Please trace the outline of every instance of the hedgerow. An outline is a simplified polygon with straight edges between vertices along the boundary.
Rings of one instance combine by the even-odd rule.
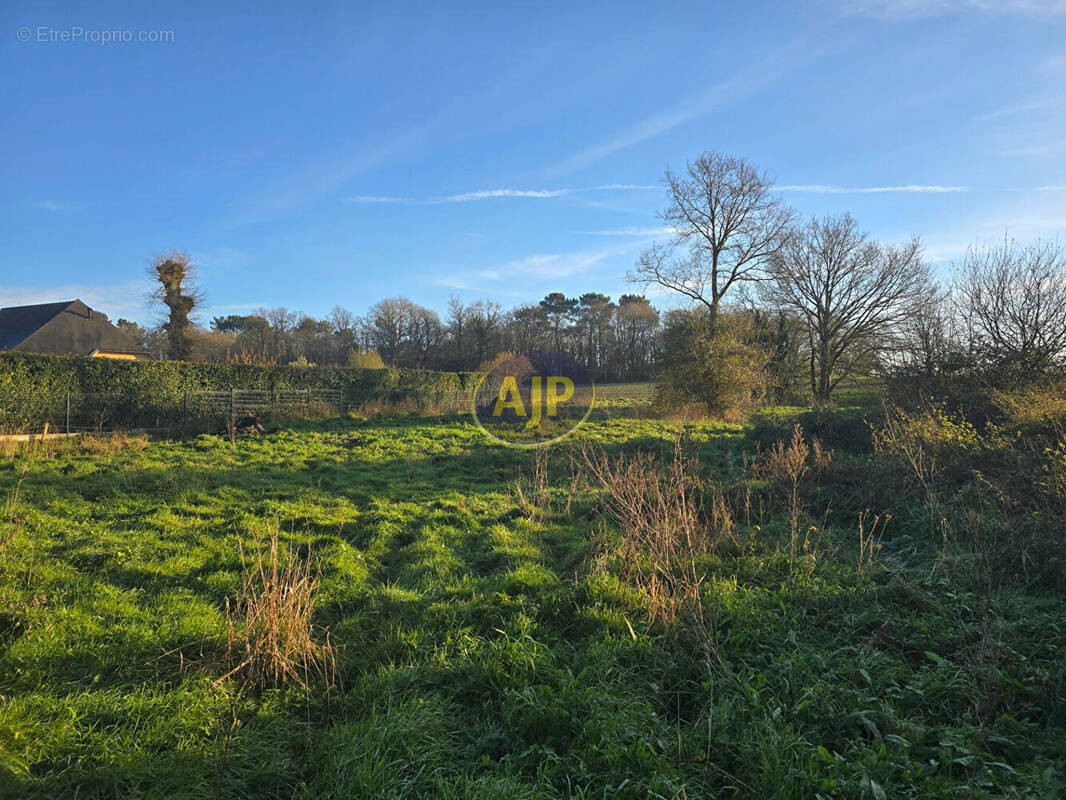
[[[276,392],[311,389],[340,391],[343,404],[355,407],[374,401],[421,401],[430,405],[463,394],[473,383],[473,374],[402,369],[370,369],[327,367],[271,366],[160,361],[136,362],[74,356],[0,353],[0,430],[27,430],[62,418],[68,396],[102,395],[134,422],[146,420],[173,421],[185,413],[186,394],[208,391],[257,390]]]

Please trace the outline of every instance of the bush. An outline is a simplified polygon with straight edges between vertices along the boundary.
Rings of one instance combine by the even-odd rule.
[[[703,406],[709,415],[735,421],[758,405],[769,389],[768,354],[762,346],[753,342],[750,321],[741,315],[720,314],[716,325],[712,326],[706,314],[695,312],[677,316],[668,323],[663,335],[663,356],[656,389],[658,403],[668,408],[678,408],[697,403]]]
[[[1066,436],[1054,417],[1038,424],[1022,416],[1005,415],[1004,425],[991,425],[981,433],[959,413],[949,411],[943,404],[933,404],[914,412],[887,407],[884,422],[874,432],[877,448],[897,470],[898,477],[885,479],[903,489],[896,501],[902,516],[913,510],[914,504],[907,497],[909,489],[917,489],[923,501],[929,533],[942,540],[941,561],[953,561],[969,570],[969,575],[987,582],[1006,578],[1045,581],[1058,585],[1066,573],[1066,540],[1061,523],[1066,504]],[[921,525],[920,515],[911,520]]]
[[[353,348],[349,351],[347,359],[347,365],[349,368],[364,369],[384,369],[385,365],[381,357],[376,349],[370,349],[366,350]]]

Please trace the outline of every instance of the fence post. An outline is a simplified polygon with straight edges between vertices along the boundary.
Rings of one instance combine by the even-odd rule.
[[[235,423],[236,419],[235,414],[235,394],[236,390],[231,387],[230,407],[231,419],[231,423]]]
[[[135,399],[135,395],[132,390],[129,394],[129,425],[131,428],[135,426],[135,416],[136,412]]]
[[[309,386],[306,391],[307,393],[306,406],[308,418],[310,416],[311,404],[311,390]]]
[[[65,432],[68,436],[70,433],[70,392],[67,390],[65,400]]]
[[[276,384],[272,383],[270,391],[270,414],[271,418],[277,418],[276,403]]]

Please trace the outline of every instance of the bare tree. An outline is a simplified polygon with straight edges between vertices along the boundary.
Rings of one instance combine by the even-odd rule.
[[[749,161],[709,151],[687,164],[686,175],[679,176],[668,170],[665,178],[670,200],[660,217],[675,232],[670,244],[656,244],[642,254],[630,280],[647,284],[655,283],[707,306],[712,329],[716,324],[719,307],[725,294],[735,284],[758,279],[764,266],[778,251],[791,223],[792,211],[772,192],[773,181]]]
[[[412,365],[420,369],[428,369],[432,364],[432,360],[440,346],[444,336],[445,329],[437,313],[427,308],[412,303],[410,311],[408,333],[408,344]]]
[[[1066,253],[1058,243],[1038,240],[1026,246],[1005,239],[1002,245],[970,250],[961,263],[955,265],[955,285],[960,311],[976,355],[991,366],[1020,368],[1027,373],[1037,374],[1066,364]]]
[[[453,295],[449,297],[447,331],[451,340],[455,368],[461,370],[466,368],[467,336],[469,329],[469,319],[472,311],[466,307],[459,297]]]
[[[395,366],[402,357],[401,349],[408,337],[414,304],[404,296],[381,300],[370,309],[367,318],[367,324],[369,344],[377,350],[386,363]]]
[[[930,285],[926,292],[918,299],[911,312],[903,322],[901,328],[902,337],[900,362],[911,372],[928,380],[945,371],[958,356],[956,328],[951,312],[950,294],[938,285]]]
[[[167,357],[174,360],[189,360],[192,354],[192,340],[189,334],[190,316],[197,307],[203,303],[204,293],[194,286],[196,267],[187,253],[172,250],[154,257],[149,267],[149,275],[160,284],[152,295],[153,299],[165,305],[168,310],[167,320],[163,325],[167,338]]]
[[[356,348],[357,340],[358,318],[353,312],[336,304],[331,310],[327,319],[330,325],[331,333],[333,341],[334,357],[335,362],[339,364],[345,364],[351,351]]]
[[[469,315],[469,326],[474,345],[472,361],[464,368],[473,370],[499,352],[502,346],[501,341],[503,322],[503,315],[501,306],[493,301],[480,300],[468,307]]]
[[[871,360],[886,346],[892,333],[918,303],[928,287],[928,269],[923,262],[920,244],[916,238],[900,246],[883,246],[869,240],[849,214],[814,220],[792,234],[770,263],[764,294],[783,308],[795,309],[804,320],[808,339],[810,384],[815,403],[827,404],[840,381]]]
[[[303,317],[299,312],[290,311],[284,307],[279,307],[272,309],[260,308],[257,313],[267,321],[271,332],[273,351],[272,356],[277,362],[282,363],[286,362],[290,345],[290,335]]]

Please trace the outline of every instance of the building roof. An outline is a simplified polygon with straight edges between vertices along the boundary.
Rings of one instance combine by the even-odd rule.
[[[13,349],[61,312],[70,306],[74,301],[0,308],[0,349]]]
[[[32,353],[56,353],[88,356],[95,351],[126,353],[150,360],[151,355],[126,334],[110,323],[105,315],[90,308],[79,300],[61,302],[0,308],[0,348]]]

